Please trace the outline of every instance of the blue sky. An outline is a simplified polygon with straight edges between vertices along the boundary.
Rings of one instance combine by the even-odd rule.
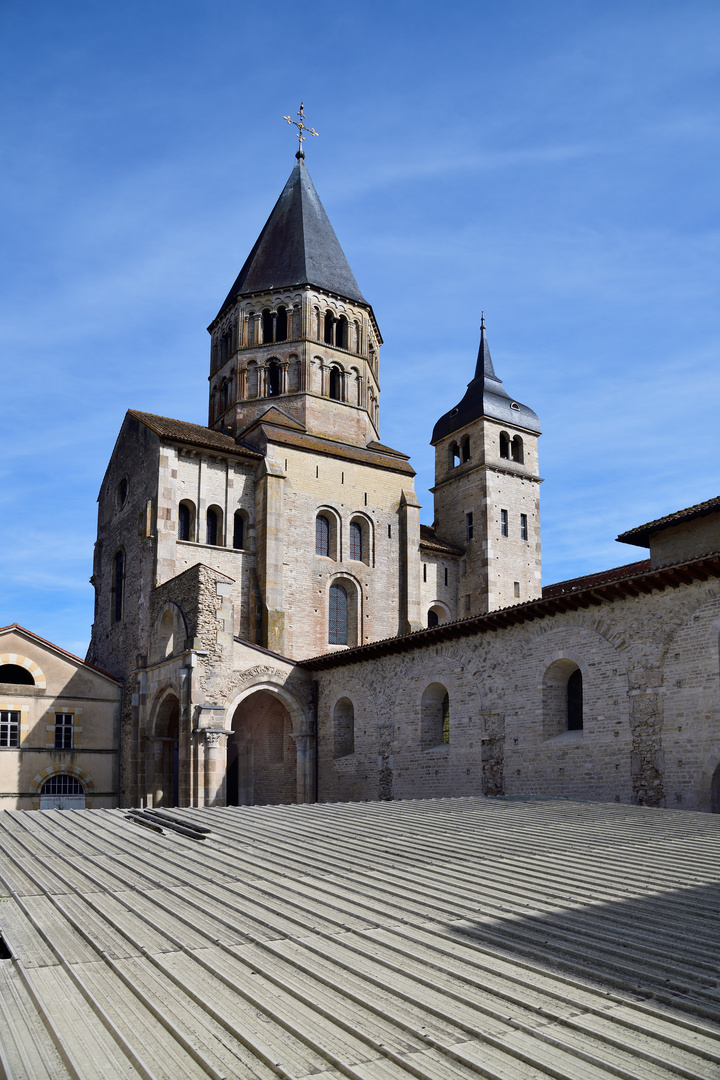
[[[308,119],[321,134],[307,146],[309,170],[364,294],[373,304],[385,341],[381,356],[381,439],[413,455],[424,520],[432,521],[433,451],[427,442],[435,419],[458,401],[472,375],[483,308],[493,360],[509,392],[540,414],[544,583],[632,561],[644,553],[613,541],[620,531],[719,493],[717,456],[720,373],[718,178],[720,8],[714,0],[591,2],[373,2],[258,5],[227,0],[22,3],[6,0],[0,9],[1,274],[0,625],[15,621],[82,655],[92,620],[91,570],[97,491],[124,412],[133,408],[205,423],[210,323],[294,165],[295,140],[282,118],[304,99]]]

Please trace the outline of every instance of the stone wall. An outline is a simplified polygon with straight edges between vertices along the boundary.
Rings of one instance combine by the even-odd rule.
[[[471,794],[540,795],[711,810],[711,779],[720,762],[720,586],[712,579],[546,617],[483,633],[459,631],[454,641],[438,644],[436,631],[399,643],[398,652],[354,662],[350,653],[335,668],[319,671],[319,799],[324,800],[436,797]],[[552,684],[552,670],[569,671],[577,668],[582,672],[584,700],[582,731],[562,730]],[[422,693],[433,683],[443,685],[450,697],[450,742],[422,749]],[[337,760],[333,751],[333,710],[341,697],[352,700],[355,711],[355,751]]]

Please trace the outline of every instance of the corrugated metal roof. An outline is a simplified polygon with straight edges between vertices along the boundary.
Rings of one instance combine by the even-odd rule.
[[[300,1078],[312,1074],[356,1080],[487,1078],[499,1080],[654,1080],[720,1077],[717,914],[720,901],[720,819],[709,815],[565,801],[456,799],[418,802],[175,810],[181,821],[213,830],[205,841],[143,830],[120,811],[4,812],[0,817],[0,875],[7,902],[0,905],[0,923],[16,960],[0,961],[0,1063],[8,1077],[53,1078]]]

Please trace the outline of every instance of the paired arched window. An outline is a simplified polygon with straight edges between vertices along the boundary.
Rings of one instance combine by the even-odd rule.
[[[345,757],[354,753],[354,707],[349,698],[343,697],[335,704],[333,719],[334,753],[335,758]]]
[[[342,386],[343,380],[342,373],[339,368],[334,366],[330,368],[329,379],[329,396],[336,400],[343,400]]]
[[[501,432],[499,438],[499,443],[500,459],[510,460],[510,436],[505,432]]]
[[[328,640],[330,644],[348,645],[348,593],[341,584],[332,584],[329,591],[329,631]]]
[[[212,506],[207,509],[206,516],[206,544],[213,546],[217,546],[222,544],[222,510],[216,506]]]
[[[462,439],[461,448],[461,454],[462,462],[466,462],[470,460],[471,456],[470,443],[470,436],[468,435]]]
[[[264,309],[261,314],[262,326],[262,339],[264,344],[285,341],[287,338],[287,328],[288,324],[287,311],[284,306],[280,306],[276,311],[272,311],[268,308]]]
[[[325,556],[329,556],[330,542],[330,523],[328,518],[324,515],[318,515],[316,519],[316,530],[315,551],[316,555]]]
[[[234,515],[233,528],[233,547],[236,549],[243,549],[245,538],[245,524],[244,517],[241,511],[236,511]]]
[[[449,693],[442,683],[432,683],[424,691],[421,701],[421,736],[422,746],[424,750],[450,743],[450,724]]]
[[[179,505],[178,514],[178,539],[182,541],[190,541],[194,539],[194,535],[195,511],[194,504],[187,500],[183,500]]]
[[[356,561],[363,561],[363,531],[361,525],[356,522],[351,522],[350,527],[350,559]]]
[[[454,468],[458,466],[461,460],[460,453],[460,447],[456,442],[449,445],[449,468]]]
[[[112,618],[113,623],[118,623],[123,619],[124,599],[125,561],[125,553],[120,549],[115,555],[113,560],[112,581],[111,606]]]

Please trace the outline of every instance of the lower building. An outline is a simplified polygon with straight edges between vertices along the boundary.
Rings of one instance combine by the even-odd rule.
[[[117,679],[14,623],[0,630],[0,809],[95,808],[117,806],[121,685]]]

